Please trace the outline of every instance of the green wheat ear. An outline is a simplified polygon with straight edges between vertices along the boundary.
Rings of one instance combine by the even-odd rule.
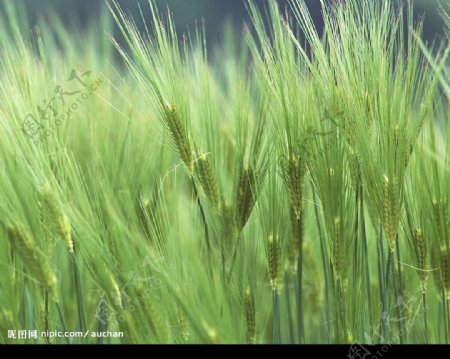
[[[64,242],[70,253],[74,253],[74,247],[72,237],[72,228],[69,219],[62,210],[55,193],[50,187],[47,187],[39,192],[39,203],[42,215],[43,223],[48,225],[52,233],[60,237]]]
[[[256,320],[255,301],[254,296],[250,288],[247,288],[244,298],[245,311],[247,328],[246,335],[246,339],[248,344],[256,344]]]
[[[282,272],[281,249],[281,245],[280,241],[278,237],[272,234],[267,237],[266,243],[266,251],[268,263],[269,280],[273,292],[277,292],[277,293],[281,290],[282,278]]]
[[[34,241],[21,222],[14,222],[7,225],[7,232],[9,239],[18,251],[30,275],[34,276],[37,280],[53,298],[57,299],[57,286],[56,275],[52,270],[48,261],[48,259],[39,249]]]
[[[297,261],[299,253],[300,247],[299,239],[301,234],[302,228],[299,228],[298,219],[296,215],[294,210],[290,210],[291,217],[290,221],[292,229],[292,234],[288,242],[287,254],[286,255],[288,261],[289,269],[292,273],[295,273],[297,269],[298,261]],[[300,224],[302,226],[303,224],[303,220]]]
[[[156,299],[155,295],[144,295],[144,286],[138,286],[137,290],[141,296],[144,307],[151,327],[159,343],[166,344],[170,343],[170,338],[168,329],[167,325],[167,321],[163,312],[160,303]]]
[[[282,162],[282,171],[284,180],[288,190],[288,193],[291,205],[294,211],[296,218],[300,220],[302,213],[302,208],[303,190],[302,186],[306,167],[300,156],[296,154],[292,154],[289,159]]]
[[[444,289],[446,298],[449,299],[450,297],[450,254],[448,246],[444,244],[439,247],[440,253],[440,268],[441,282]]]
[[[232,205],[228,203],[225,203],[222,207],[221,216],[222,214],[223,229],[227,240],[227,244],[231,247],[236,231],[237,226],[236,222],[236,218],[235,211]]]
[[[335,274],[337,279],[342,279],[344,272],[343,266],[345,265],[345,247],[343,242],[342,233],[342,225],[340,217],[335,217],[333,221],[332,231],[332,243],[333,263]]]
[[[391,180],[386,176],[384,176],[383,181],[383,217],[382,221],[384,230],[387,238],[390,250],[394,252],[401,214],[403,200],[401,194],[401,186],[396,177]]]
[[[115,305],[120,308],[123,309],[122,293],[118,284],[114,277],[114,276],[110,271],[109,273],[109,277],[111,288],[111,294],[113,298]]]
[[[349,146],[348,152],[350,173],[353,186],[357,188],[361,181],[361,165],[360,167],[359,159],[357,154],[351,146]]]
[[[247,222],[249,218],[256,201],[256,183],[257,185],[256,175],[252,167],[250,166],[247,168],[245,168],[240,171],[237,193],[237,205],[236,220],[238,232],[241,232]]]
[[[221,202],[220,197],[218,186],[215,178],[211,164],[208,158],[205,154],[202,154],[197,161],[196,166],[198,178],[202,187],[205,192],[206,196],[209,200],[216,211],[220,211]]]
[[[298,256],[300,252],[300,246],[303,236],[303,229],[304,221],[302,217],[304,216],[302,207],[303,195],[303,184],[306,172],[306,164],[298,154],[293,153],[288,159],[282,159],[281,166],[282,175],[288,194],[291,210],[290,209],[291,216],[290,220],[292,229],[292,236],[288,243],[288,251],[287,256],[289,268],[293,273],[297,270],[298,260]]]
[[[428,277],[428,273],[426,272],[427,250],[426,244],[424,238],[423,230],[420,228],[415,228],[412,239],[416,253],[415,258],[416,256],[417,266],[418,268],[417,273],[422,283],[422,288],[424,292],[425,290],[426,282]]]
[[[188,343],[190,336],[190,331],[189,320],[182,309],[178,306],[176,312],[176,324],[180,334],[184,342]]]
[[[176,147],[179,156],[184,163],[187,169],[190,176],[192,176],[194,172],[194,158],[190,141],[189,136],[184,124],[181,119],[178,112],[175,107],[171,105],[167,105],[165,108],[165,123],[169,131],[171,137]]]

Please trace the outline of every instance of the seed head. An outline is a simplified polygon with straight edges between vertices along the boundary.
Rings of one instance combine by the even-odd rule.
[[[271,287],[273,291],[279,292],[281,289],[281,245],[278,237],[271,234],[268,238],[266,242],[266,249],[268,264],[269,278]]]
[[[302,210],[303,190],[303,181],[306,167],[300,156],[296,154],[292,154],[287,161],[282,164],[282,169],[284,181],[287,187],[289,197],[291,205],[297,218],[300,218]]]
[[[245,304],[245,309],[247,328],[247,336],[246,334],[248,344],[256,344],[256,323],[255,302],[254,297],[252,292],[250,288],[248,288],[245,293],[245,296],[244,300]]]
[[[239,232],[243,229],[249,218],[256,201],[256,185],[257,183],[256,178],[256,174],[251,166],[243,169],[240,173],[238,185],[237,196],[237,209],[236,218],[237,228]]]
[[[39,201],[42,217],[43,224],[48,226],[52,234],[59,236],[65,243],[70,253],[74,253],[74,247],[72,237],[71,225],[69,220],[65,213],[62,210],[54,191],[47,187],[39,193]]]
[[[220,197],[218,188],[211,164],[207,156],[203,154],[200,157],[197,162],[197,174],[201,185],[207,197],[216,211],[220,211]]]
[[[179,114],[174,106],[168,105],[165,109],[165,123],[168,129],[172,139],[177,149],[179,155],[181,159],[184,163],[187,169],[190,176],[192,176],[194,169],[194,163],[192,149],[189,138],[189,136],[184,124],[180,118]]]
[[[8,236],[10,241],[17,249],[29,273],[37,279],[37,280],[53,298],[57,299],[56,276],[49,264],[48,259],[38,248],[36,244],[21,222],[16,222],[8,224],[7,229]]]
[[[383,181],[383,215],[382,219],[383,227],[385,233],[388,240],[388,243],[391,251],[394,251],[396,242],[399,224],[401,216],[402,204],[401,190],[400,185],[396,177],[391,180],[386,176],[384,176]]]

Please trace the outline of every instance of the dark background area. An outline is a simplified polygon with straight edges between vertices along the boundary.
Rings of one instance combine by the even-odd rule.
[[[219,39],[224,21],[230,18],[238,31],[242,28],[243,22],[248,21],[245,0],[156,0],[157,5],[163,10],[168,6],[173,13],[179,31],[185,31],[188,26],[193,26],[196,20],[204,19],[208,41],[213,43]],[[68,28],[76,24],[85,26],[97,20],[102,9],[107,9],[104,0],[0,0],[4,1],[13,1],[25,7],[30,17],[32,23],[36,23],[37,19],[44,16],[53,8]],[[409,0],[414,3],[417,15],[425,15],[425,36],[427,40],[432,40],[436,35],[443,33],[443,23],[439,15],[439,4],[449,4],[450,0]],[[319,28],[321,24],[320,0],[305,0]],[[124,9],[128,9],[136,18],[140,18],[138,7],[138,0],[119,0],[118,2]],[[144,11],[148,9],[147,0],[139,0]],[[253,2],[262,5],[267,0],[253,0]],[[281,5],[288,3],[284,0],[277,0]]]

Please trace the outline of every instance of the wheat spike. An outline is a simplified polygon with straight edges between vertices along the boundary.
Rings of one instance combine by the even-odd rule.
[[[350,173],[353,185],[355,189],[360,182],[361,178],[361,169],[358,156],[352,148],[350,148],[348,152],[350,168]]]
[[[305,173],[305,165],[298,154],[292,154],[287,162],[286,160],[282,167],[284,180],[286,184],[291,205],[294,211],[296,218],[299,219],[302,214],[303,186],[303,181]]]
[[[248,288],[245,293],[245,299],[244,297],[245,307],[246,320],[247,326],[246,338],[248,344],[256,344],[256,321],[255,302],[253,294],[250,288]]]
[[[200,183],[207,197],[216,211],[220,211],[220,195],[211,164],[207,156],[203,154],[199,158],[197,162],[197,172]]]
[[[397,237],[398,229],[399,224],[401,215],[402,204],[400,188],[397,178],[395,176],[392,181],[386,176],[384,176],[383,181],[383,219],[382,219],[384,231],[388,240],[389,247],[391,251],[394,251]]]
[[[440,261],[441,265],[440,269],[441,277],[442,284],[447,298],[450,298],[450,260],[449,249],[447,245],[443,244],[440,248]]]
[[[417,270],[418,275],[421,280],[423,287],[427,279],[428,275],[426,271],[426,264],[427,250],[424,238],[423,231],[421,228],[415,228],[413,235],[413,242],[415,247],[417,262],[418,272]]]
[[[271,287],[273,291],[279,292],[281,289],[281,245],[278,237],[271,234],[268,238],[266,242],[266,249],[268,262],[269,278]]]
[[[222,216],[225,233],[230,235],[230,238],[233,238],[236,230],[236,217],[233,206],[228,203],[222,206]]]
[[[339,217],[335,217],[333,223],[332,237],[333,251],[333,264],[335,272],[336,279],[342,279],[344,271],[343,268],[344,263],[343,263],[345,256],[345,248],[342,242],[343,241],[341,227],[341,220]]]
[[[439,205],[437,200],[433,198],[432,202],[432,206],[434,218],[435,225],[437,229],[438,235],[439,236],[440,236],[441,224],[439,209]]]
[[[120,289],[120,288],[113,275],[111,274],[113,273],[109,273],[109,275],[112,287],[112,292],[115,304],[119,307],[123,309],[123,305],[122,296]]]
[[[72,230],[71,225],[69,219],[66,215],[62,210],[54,191],[53,191],[48,187],[39,193],[40,207],[42,212],[43,222],[47,224],[52,233],[58,235],[65,243],[70,253],[74,253],[74,247],[72,237]]]
[[[236,217],[237,226],[239,233],[243,229],[249,218],[252,210],[256,201],[256,176],[252,167],[248,167],[243,169],[240,173],[238,185],[237,198],[237,219]]]
[[[297,269],[297,260],[299,252],[300,246],[299,239],[302,234],[298,232],[303,230],[303,222],[300,218],[300,229],[299,226],[298,219],[296,215],[294,210],[292,208],[291,213],[291,219],[292,235],[288,242],[288,246],[287,257],[289,268],[292,273],[295,273]]]
[[[17,249],[22,258],[24,263],[30,274],[34,276],[50,295],[56,299],[57,297],[56,276],[52,270],[46,256],[39,250],[36,244],[27,231],[22,223],[18,222],[7,225],[7,230],[8,236],[10,240]]]
[[[180,333],[182,338],[186,343],[189,341],[190,335],[189,321],[183,310],[179,307],[177,309],[176,321],[177,327]]]
[[[165,344],[169,344],[169,335],[167,323],[164,317],[160,307],[154,297],[145,293],[142,287],[138,287],[138,292],[140,292],[140,296],[143,300],[146,311],[151,326],[157,338],[159,343]]]
[[[179,155],[181,159],[184,163],[187,169],[190,176],[192,176],[194,171],[194,163],[192,149],[187,131],[184,124],[180,118],[178,112],[174,106],[168,105],[165,109],[165,123],[170,133],[172,139],[177,149]]]

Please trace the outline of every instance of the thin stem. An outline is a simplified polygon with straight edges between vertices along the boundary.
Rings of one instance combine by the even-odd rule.
[[[339,278],[338,277],[336,285],[337,299],[337,318],[336,316],[338,332],[337,333],[338,343],[344,343],[346,339],[345,334],[343,329],[345,326],[345,309],[343,301],[342,292],[342,288],[341,279]]]
[[[241,232],[240,232],[237,237],[236,245],[231,259],[230,267],[227,279],[230,280],[232,276],[232,271],[233,273],[234,266],[236,259],[238,250],[241,240]]]
[[[198,192],[194,176],[191,176],[191,181],[197,203],[204,228],[204,232],[207,249],[208,255],[208,272],[212,280],[213,276],[213,268],[211,260],[211,247],[209,235],[209,231],[205,213]]]
[[[45,291],[44,298],[45,306],[45,310],[44,329],[48,334],[49,326],[49,296],[47,291]],[[48,336],[46,336],[47,345],[48,344],[50,344],[50,341]]]
[[[386,335],[386,321],[385,319],[389,316],[390,312],[389,307],[389,300],[388,296],[389,290],[389,284],[391,268],[392,256],[392,252],[388,247],[388,256],[386,268],[385,281],[385,285],[383,299],[383,307],[381,315],[381,318],[383,329],[384,334]]]
[[[273,295],[273,317],[272,330],[272,334],[273,344],[281,344],[281,336],[280,315],[280,311],[279,294],[276,290],[272,291]]]
[[[314,209],[315,217],[319,235],[322,264],[324,275],[325,296],[326,308],[326,321],[328,336],[328,342],[331,343],[330,332],[331,334],[330,325],[330,304],[329,299],[330,301],[329,290],[329,275],[326,256],[325,253],[325,248],[324,239],[322,231],[320,224],[319,214],[316,203],[316,195],[313,187],[313,192]]]
[[[328,335],[329,337],[328,333],[324,332],[326,331],[326,329],[325,325],[321,324],[320,327],[320,332],[321,338],[323,343],[326,343],[328,339],[329,341]],[[326,321],[325,315],[323,310],[321,308],[320,313],[320,323],[325,323]]]
[[[61,307],[59,303],[60,302],[55,302],[55,303],[60,320],[62,328],[64,332],[67,332],[67,328],[62,311]],[[71,342],[70,338],[67,338],[68,345],[69,344],[71,344]]]
[[[425,334],[425,340],[426,344],[429,344],[428,324],[427,315],[428,310],[427,308],[426,299],[426,295],[425,290],[422,291],[422,295],[423,301],[422,299],[423,307],[424,322]]]
[[[358,216],[359,210],[359,192],[358,187],[355,192],[355,213],[354,240],[354,244],[355,242],[354,251],[354,257],[353,264],[354,262],[353,271],[353,282],[354,282],[356,286],[356,283],[358,275],[358,244],[359,220]]]
[[[298,235],[299,235],[298,241],[299,249],[299,253],[297,259],[297,280],[298,284],[297,299],[297,315],[298,323],[299,327],[298,336],[299,343],[303,344],[305,342],[304,331],[303,305],[303,290],[302,292],[303,286],[303,229],[302,216],[299,217],[301,218],[297,218]]]
[[[382,241],[381,234],[382,232],[380,230],[380,238],[377,244],[377,248],[378,258],[377,262],[378,276],[379,286],[380,302],[382,305],[382,310],[384,310],[384,291],[385,293],[384,286],[384,272],[383,274],[384,266],[383,259],[382,252],[383,254]],[[381,338],[383,334],[384,330],[384,324],[381,320],[379,327],[378,325],[378,337]]]
[[[78,317],[80,329],[81,331],[85,332],[87,328],[86,322],[84,302],[83,295],[83,287],[82,289],[80,274],[76,258],[75,251],[72,254],[72,261],[74,278],[76,291],[78,311]]]
[[[402,276],[401,263],[400,248],[398,235],[397,233],[396,243],[397,265],[399,281],[398,291],[398,297],[402,299],[402,302],[404,299],[403,280]],[[404,312],[404,306],[401,306],[400,313],[400,319],[399,323],[400,327],[400,339],[401,343],[403,343],[407,335],[406,330],[406,326],[404,322],[404,318],[406,318],[406,314]]]
[[[226,237],[222,236],[221,249],[221,254],[222,268],[222,272],[223,278],[225,278],[226,270],[226,262],[225,245],[225,238]]]
[[[364,204],[363,189],[360,185],[360,208],[361,228],[362,234],[363,264],[364,268],[366,285],[368,305],[369,324],[370,338],[373,334],[372,301],[370,282],[369,264],[368,255],[367,241],[365,224],[364,209]]]
[[[442,318],[443,316],[441,302],[440,297],[439,300],[437,303],[437,310],[438,318],[437,316],[438,328],[438,337],[441,344],[442,342]]]
[[[449,310],[449,301],[447,297],[444,297],[445,315],[445,344],[450,344],[449,337],[449,324],[450,324],[448,319],[450,311]]]
[[[398,290],[396,274],[396,270],[394,257],[395,253],[391,250],[390,252],[391,256],[391,265],[392,281],[394,298],[395,302],[394,301],[394,306],[396,313],[396,319],[398,326],[399,340],[400,344],[403,344],[403,334],[402,327],[401,323],[403,319],[403,317],[401,317],[401,311],[400,307],[402,306],[403,298],[398,295]]]
[[[445,344],[449,344],[448,337],[448,331],[447,320],[448,322],[447,315],[447,310],[446,305],[445,292],[443,288],[442,291],[442,304],[443,322],[444,328]]]
[[[381,259],[383,271],[385,267],[386,269],[385,262],[384,249],[384,245],[383,228],[381,223],[380,225],[379,232],[380,230],[379,239],[379,243],[381,250]],[[386,281],[386,276],[382,277],[384,279],[383,286],[383,287],[386,292],[387,288]]]
[[[292,312],[292,308],[290,296],[290,292],[289,288],[293,281],[292,282],[292,277],[288,269],[285,274],[285,293],[286,297],[287,313],[288,317],[289,333],[289,342],[290,344],[294,344],[294,326]]]
[[[208,225],[206,220],[206,216],[201,202],[195,182],[194,176],[191,176],[191,181],[194,192],[195,198],[196,199],[204,229],[206,245],[207,245],[208,255],[210,255],[211,251],[211,245],[210,243]]]

